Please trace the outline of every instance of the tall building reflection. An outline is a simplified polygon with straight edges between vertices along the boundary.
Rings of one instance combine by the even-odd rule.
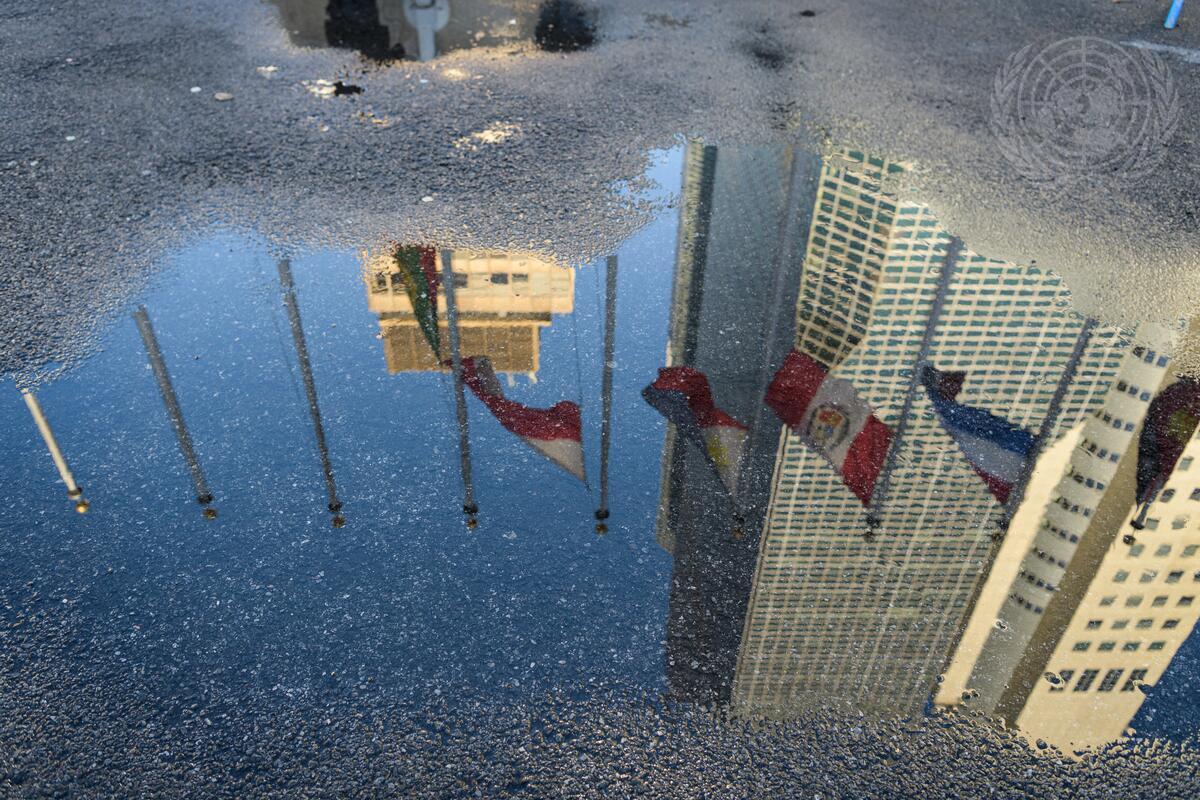
[[[771,376],[763,364],[777,365],[789,348],[806,219],[786,219],[789,200],[808,213],[820,160],[785,147],[728,150],[692,143],[686,150],[667,357],[668,365],[691,366],[707,374],[722,408],[739,420],[752,421]],[[673,556],[666,655],[669,690],[677,698],[701,701],[729,700],[757,548],[757,538],[767,506],[771,471],[778,440],[778,426],[751,433],[737,499],[746,515],[740,539],[732,528],[728,506],[702,453],[688,446],[670,425],[665,442],[657,539]],[[782,247],[784,224],[797,225],[802,232],[791,249]],[[772,288],[781,276],[783,304],[773,301]]]
[[[553,315],[571,314],[574,310],[574,271],[545,260],[519,254],[454,252],[452,262],[459,322],[458,328],[464,352],[489,357],[497,373],[524,374],[535,380],[540,364],[541,329],[551,326]],[[445,370],[425,339],[404,284],[404,275],[390,251],[363,255],[368,307],[378,316],[386,364],[390,373]],[[448,341],[445,293],[438,293],[438,321],[442,342]]]
[[[1138,428],[1153,397],[1171,380],[1171,356],[1182,330],[1145,325],[1135,331],[1098,326],[1088,342],[1025,495],[1005,536],[996,537],[1004,513],[920,392],[901,444],[878,536],[864,537],[864,508],[820,456],[770,416],[763,419],[754,458],[765,459],[764,479],[747,489],[761,513],[747,523],[744,541],[729,536],[703,458],[667,429],[657,539],[674,557],[667,639],[667,674],[672,694],[694,700],[727,700],[738,714],[784,718],[834,703],[887,714],[918,712],[931,701],[956,706],[963,698],[1052,743],[1087,747],[1119,737],[1143,699],[1137,684],[1157,680],[1196,621],[1200,538],[1187,504],[1200,501],[1200,473],[1192,470],[1200,445],[1193,441],[1133,545],[1124,542],[1133,510]],[[794,325],[782,326],[795,348],[851,382],[888,425],[895,428],[950,239],[927,206],[897,200],[889,186],[904,177],[906,165],[845,151],[816,163],[803,225],[809,232],[804,250],[788,254]],[[761,398],[752,367],[761,349],[766,272],[780,241],[788,154],[780,149],[730,150],[690,146],[686,155],[667,361],[703,370],[723,408],[745,421]],[[932,364],[968,374],[962,401],[1035,431],[1041,424],[1086,320],[1071,312],[1069,291],[1054,273],[1002,262],[969,251],[969,241],[957,256],[930,354]]]
[[[1142,686],[1157,682],[1200,616],[1200,469],[1193,466],[1200,455],[1200,441],[1193,436],[1150,512],[1144,531],[1134,531],[1134,485],[1139,456],[1138,437],[1153,398],[1175,380],[1172,369],[1183,330],[1151,325],[1141,328],[1098,412],[1080,423],[1041,466],[1042,496],[1016,522],[978,599],[971,619],[948,670],[937,702],[948,705],[965,703],[999,716],[1029,735],[1069,750],[1099,746],[1120,736],[1143,702]]]
[[[993,553],[991,537],[1001,510],[929,408],[927,398],[919,394],[899,451],[879,538],[863,540],[863,509],[823,461],[790,429],[783,436],[739,662],[733,703],[746,712],[780,717],[814,704],[843,701],[888,712],[916,712],[928,699],[974,597],[975,587]],[[898,201],[884,189],[905,170],[903,164],[846,152],[824,163],[797,306],[796,347],[850,381],[893,429],[917,354],[948,239],[928,207]],[[970,377],[967,401],[1031,429],[1039,425],[1084,321],[1067,311],[1068,293],[1056,275],[988,259],[964,248],[957,258],[929,356],[940,368],[965,370]],[[1091,340],[1051,441],[1095,408],[1120,361],[1116,330],[1101,330]]]

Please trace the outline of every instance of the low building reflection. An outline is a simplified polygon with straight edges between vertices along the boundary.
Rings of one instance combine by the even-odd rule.
[[[541,331],[552,324],[553,316],[573,314],[575,271],[535,257],[517,254],[454,252],[452,261],[459,333],[464,353],[489,357],[497,373],[522,374],[535,381],[540,365]],[[363,255],[368,307],[378,317],[387,368],[390,373],[447,370],[427,342],[405,284],[406,277],[392,252],[377,252]],[[448,341],[445,292],[435,293],[441,342]]]

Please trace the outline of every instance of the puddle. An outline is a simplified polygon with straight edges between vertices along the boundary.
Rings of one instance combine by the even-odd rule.
[[[1080,213],[1077,199],[1012,186],[970,95],[984,64],[1038,21],[1063,30],[1056,7],[1017,22],[990,19],[998,38],[913,64],[911,107],[885,147],[878,122],[895,103],[892,43],[928,12],[848,20],[851,9],[787,4],[457,2],[423,48],[403,2],[284,2],[239,6],[216,1],[171,9],[142,35],[82,9],[58,30],[18,8],[10,22],[34,48],[1,64],[53,87],[43,114],[13,117],[6,133],[10,249],[0,290],[0,452],[0,714],[9,751],[0,753],[0,786],[12,794],[171,795],[211,786],[213,796],[286,796],[299,790],[343,796],[908,796],[1103,796],[1195,795],[1200,594],[1199,339],[1190,311],[1187,169],[1159,185],[1169,210],[1125,273],[1097,256],[1108,210]],[[1165,60],[1185,109],[1195,80],[1138,6],[1082,17],[1086,31]],[[1111,232],[1120,251],[1152,207],[1140,183],[1096,200],[1130,212]],[[832,72],[857,57],[877,84],[843,70],[845,113],[831,126]],[[924,96],[948,62],[978,60],[941,99]],[[945,116],[923,142],[912,122],[933,109]],[[1194,144],[1181,132],[1164,155],[1167,170]],[[85,125],[78,109],[109,109]]]

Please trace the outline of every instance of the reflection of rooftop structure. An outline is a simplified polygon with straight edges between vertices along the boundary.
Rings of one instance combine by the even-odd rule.
[[[1100,746],[1120,736],[1145,699],[1138,684],[1158,681],[1200,615],[1200,467],[1200,440],[1193,437],[1155,504],[1143,532],[1132,530],[1139,433],[1151,401],[1171,380],[1169,367],[1178,332],[1148,325],[1128,353],[1100,411],[1079,424],[1054,456],[1042,460],[1044,491],[1028,499],[1014,523],[978,600],[936,701],[951,706],[963,701],[1001,717],[1032,738],[1040,738],[1066,750]],[[1137,534],[1131,544],[1125,534]]]
[[[784,718],[804,709],[844,701],[885,713],[917,711],[929,697],[964,621],[993,550],[991,534],[1002,511],[933,414],[920,392],[899,451],[878,536],[866,542],[864,508],[822,459],[789,429],[780,440],[768,518],[763,531],[733,692],[733,703],[740,711]],[[851,381],[884,422],[895,428],[949,241],[927,207],[896,201],[882,184],[901,166],[851,153],[828,159],[822,172],[797,306],[795,346]],[[968,379],[961,401],[1000,414],[1029,429],[1038,428],[1083,323],[1067,311],[1069,294],[1056,275],[991,260],[964,250],[958,255],[930,355],[938,368],[967,371]],[[1066,398],[1054,441],[1099,405],[1121,359],[1114,330],[1097,330]]]
[[[573,313],[574,271],[526,255],[455,253],[452,266],[454,275],[462,352],[489,356],[497,372],[536,374],[538,370],[541,328],[551,325],[552,315]],[[402,274],[390,255],[376,254],[364,256],[368,308],[379,316],[387,369],[392,372],[443,370],[423,336],[404,286]],[[443,342],[447,341],[444,292],[438,295],[438,313]]]

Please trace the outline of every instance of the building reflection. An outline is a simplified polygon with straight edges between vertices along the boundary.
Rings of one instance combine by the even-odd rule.
[[[502,0],[440,0],[439,4],[409,0],[271,0],[280,13],[280,21],[291,42],[300,47],[332,47],[356,50],[371,59],[432,58],[433,54],[473,47],[485,47],[534,38],[539,18],[537,4],[527,4],[517,7]],[[422,54],[417,6],[438,6],[444,8],[442,14],[433,13],[433,25],[440,25],[433,34],[435,51]]]
[[[551,326],[553,315],[571,314],[574,310],[574,271],[534,257],[516,254],[454,252],[452,262],[459,331],[463,352],[489,357],[497,373],[523,374],[535,381],[540,364],[541,329]],[[446,370],[425,339],[404,282],[405,275],[390,252],[363,254],[368,308],[378,316],[386,363],[389,373]],[[445,292],[437,293],[437,310],[441,341],[448,341]]]
[[[1101,408],[1076,426],[1039,465],[1041,496],[1032,499],[998,556],[949,668],[938,701],[944,704],[966,703],[1000,717],[1029,735],[1068,750],[1099,746],[1120,737],[1144,700],[1143,688],[1158,681],[1193,628],[1200,610],[1195,598],[1200,591],[1200,493],[1200,439],[1192,437],[1139,532],[1132,527],[1139,438],[1152,399],[1175,380],[1172,367],[1181,342],[1194,342],[1195,323],[1189,336],[1179,329],[1145,325],[1124,355],[1118,378],[1107,386]]]
[[[1193,439],[1142,530],[1131,542],[1138,432],[1153,397],[1169,382],[1183,327],[1144,325],[1133,331],[1101,326],[1091,334],[1022,503],[1003,537],[996,536],[1004,513],[933,412],[925,392],[917,395],[898,454],[878,535],[864,538],[864,507],[820,456],[772,416],[763,417],[751,461],[765,459],[762,481],[748,490],[760,512],[741,541],[724,535],[701,458],[667,431],[657,538],[674,557],[666,658],[670,690],[676,697],[728,701],[735,713],[784,719],[829,704],[893,715],[968,702],[1066,750],[1109,742],[1121,734],[1144,699],[1138,683],[1157,681],[1200,614],[1200,514],[1188,510],[1200,500],[1200,445]],[[897,200],[890,186],[904,177],[907,165],[844,151],[813,165],[799,250],[787,254],[791,321],[781,328],[795,348],[849,381],[894,430],[919,349],[949,237],[927,206]],[[790,166],[786,151],[694,148],[687,150],[668,358],[704,370],[724,408],[746,421],[762,397],[749,365],[757,363],[769,270],[786,229],[781,218]],[[1056,274],[990,259],[969,250],[969,241],[957,255],[930,349],[931,363],[969,376],[961,400],[1035,431],[1041,424],[1086,320],[1071,312],[1069,291]]]
[[[686,150],[679,236],[669,327],[668,365],[687,365],[703,371],[719,394],[721,406],[738,420],[751,420],[759,408],[772,371],[790,346],[793,309],[803,237],[791,249],[782,249],[780,234],[790,193],[811,194],[817,161],[783,147],[726,151],[693,143]],[[757,536],[766,508],[779,430],[758,428],[748,445],[738,498],[746,514],[742,539],[732,535],[728,507],[702,454],[669,429],[665,445],[657,539],[674,557],[667,631],[667,677],[673,697],[701,701],[729,701],[757,549]],[[782,303],[774,302],[771,290],[777,276],[783,276]],[[788,177],[799,173],[794,193]],[[747,229],[747,219],[762,225]]]

